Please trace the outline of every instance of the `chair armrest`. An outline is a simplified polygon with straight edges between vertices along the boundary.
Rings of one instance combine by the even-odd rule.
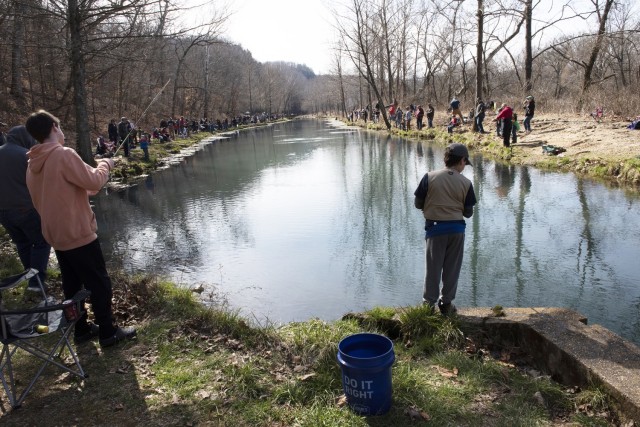
[[[8,289],[17,285],[23,281],[27,280],[31,277],[29,274],[31,270],[27,270],[23,272],[12,276],[4,278],[0,282],[0,289]]]
[[[43,313],[55,311],[62,310],[70,304],[57,303],[59,304],[48,305],[41,307],[35,307],[27,309],[3,310],[0,306],[0,315],[28,314],[35,313]],[[77,292],[72,299],[73,302],[77,304],[90,296],[91,292],[85,289],[84,289]]]

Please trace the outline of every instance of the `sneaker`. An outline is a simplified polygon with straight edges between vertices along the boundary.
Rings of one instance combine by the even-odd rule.
[[[92,323],[88,323],[88,327],[89,327],[88,331],[81,334],[74,334],[74,344],[78,345],[90,341],[99,336],[99,326]]]
[[[99,342],[101,347],[109,347],[114,345],[120,342],[134,338],[137,334],[135,329],[131,327],[122,328],[118,326],[114,335],[106,338],[100,338]]]
[[[447,316],[452,315],[457,313],[457,309],[453,303],[443,303],[441,299],[438,302],[438,306],[442,315]]]

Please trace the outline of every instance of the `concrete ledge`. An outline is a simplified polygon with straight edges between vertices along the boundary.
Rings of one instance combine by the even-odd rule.
[[[533,358],[537,368],[547,372],[556,380],[564,384],[583,386],[591,384],[601,385],[618,403],[622,412],[636,423],[640,425],[640,348],[599,325],[587,325],[587,319],[575,311],[559,308],[503,308],[505,316],[497,318],[490,308],[458,308],[458,314],[465,328],[475,329],[487,335],[498,344],[519,346]]]

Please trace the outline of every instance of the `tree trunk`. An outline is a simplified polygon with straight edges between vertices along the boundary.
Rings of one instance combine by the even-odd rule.
[[[382,18],[383,18],[381,23],[383,27],[385,53],[386,57],[384,62],[385,62],[387,66],[388,88],[388,95],[391,102],[394,100],[393,81],[392,63],[391,59],[392,55],[392,51],[390,43],[389,26],[389,22],[387,18],[386,7],[387,9],[387,2],[383,0],[382,5]],[[385,117],[384,115],[386,122],[386,114]]]
[[[209,80],[210,82],[209,73],[210,50],[210,46],[206,46],[205,60],[204,67],[204,81],[203,94],[204,98],[203,103],[203,118],[209,118]],[[249,73],[249,95],[251,99],[251,77]]]
[[[477,34],[476,57],[476,94],[475,92],[476,103],[474,103],[474,113],[477,101],[483,99],[482,86],[483,88],[483,40],[484,8],[484,0],[477,0]],[[473,122],[473,132],[478,131],[475,119]]]
[[[76,0],[68,0],[68,15],[70,46],[71,70],[71,78],[73,82],[75,115],[76,125],[76,149],[81,158],[88,164],[95,165],[92,153],[88,112],[85,82],[86,76],[85,72],[84,53],[82,49],[82,39],[81,28],[82,20],[81,11]]]
[[[525,7],[525,86],[524,88],[527,95],[533,88],[532,75],[533,69],[532,62],[533,64],[532,45],[532,0],[526,0]]]
[[[10,93],[17,98],[23,98],[22,71],[22,63],[24,48],[25,26],[24,22],[26,9],[26,4],[21,1],[13,2],[15,12],[14,19],[14,29],[12,37],[11,56],[12,56],[11,73],[11,84]]]
[[[342,69],[340,62],[340,59],[338,59],[337,64],[338,77],[339,81],[340,92],[341,102],[340,104],[342,109],[343,114],[343,118],[347,116],[347,112],[345,98],[344,84],[343,80]]]
[[[592,72],[602,46],[606,29],[606,24],[608,17],[608,15],[615,0],[605,0],[604,10],[599,20],[599,27],[595,43],[591,52],[589,59],[584,68],[584,73],[582,87],[582,92],[578,104],[578,109],[581,110],[590,87],[592,83]]]

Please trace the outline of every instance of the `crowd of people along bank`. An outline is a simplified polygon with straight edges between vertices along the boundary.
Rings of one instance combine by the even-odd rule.
[[[486,134],[484,123],[489,114],[493,114],[492,121],[496,123],[496,136],[503,139],[503,145],[508,148],[513,143],[517,143],[517,135],[522,130],[514,107],[503,103],[498,107],[495,101],[484,101],[478,97],[474,106],[467,115],[463,115],[461,103],[455,96],[448,105],[446,123],[443,123],[449,133],[453,133],[455,129],[465,123],[471,123],[475,131],[482,134]],[[396,99],[392,104],[382,107],[378,104],[371,110],[370,106],[358,109],[353,109],[348,115],[348,120],[353,122],[362,121],[366,124],[368,120],[378,124],[381,119],[381,109],[386,108],[387,116],[392,125],[399,129],[406,131],[413,129],[413,122],[415,118],[415,129],[421,130],[425,127],[434,128],[434,121],[435,109],[431,103],[427,103],[426,106],[409,104],[403,108]],[[531,133],[531,122],[535,113],[535,101],[533,96],[528,95],[522,103],[521,107],[524,117],[522,124],[526,134]]]
[[[182,116],[174,118],[170,117],[160,120],[159,125],[147,131],[123,116],[118,122],[112,118],[107,128],[107,139],[103,135],[97,136],[96,155],[103,157],[110,157],[121,147],[124,157],[129,157],[130,149],[138,147],[144,152],[144,160],[149,160],[148,150],[149,144],[169,142],[178,138],[187,138],[194,133],[203,132],[215,133],[236,129],[240,126],[255,124],[277,120],[281,117],[276,114],[270,115],[264,112],[260,114],[245,114],[213,120],[207,118],[195,119],[189,119]]]

